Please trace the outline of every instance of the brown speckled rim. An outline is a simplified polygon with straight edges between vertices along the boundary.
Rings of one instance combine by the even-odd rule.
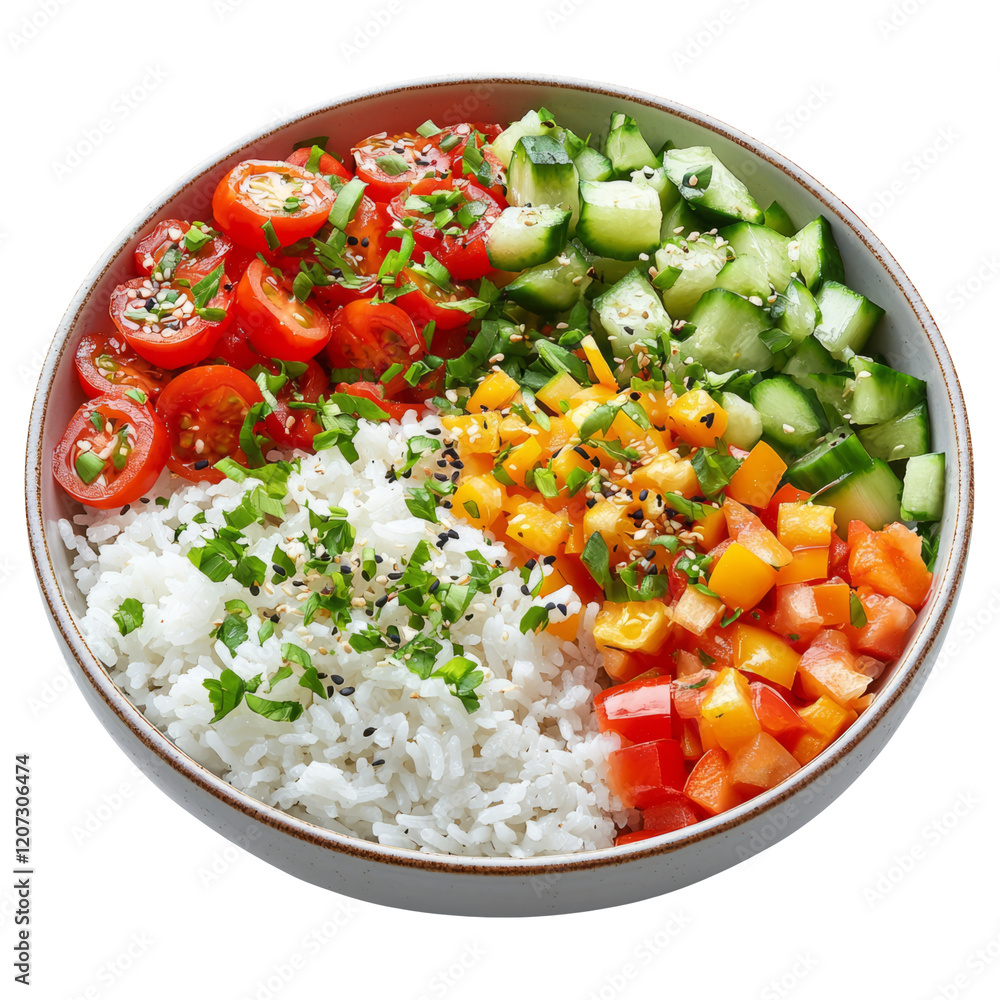
[[[942,336],[916,288],[887,250],[854,212],[802,169],[748,135],[677,103],[625,88],[562,77],[507,78],[486,75],[445,77],[402,83],[389,88],[366,90],[291,116],[246,137],[195,168],[184,181],[162,195],[127,227],[83,282],[61,322],[43,365],[31,414],[26,457],[26,509],[31,549],[39,584],[51,618],[78,665],[77,683],[89,683],[141,744],[197,786],[246,817],[305,842],[371,862],[453,873],[527,877],[617,865],[642,857],[669,854],[699,841],[731,831],[781,805],[834,768],[873,732],[890,709],[900,701],[907,710],[931,667],[930,653],[953,610],[967,560],[972,527],[973,479],[970,431],[961,386]],[[957,490],[957,512],[954,533],[940,544],[945,563],[936,570],[938,582],[923,621],[906,656],[869,710],[829,749],[781,785],[724,814],[654,840],[587,852],[528,859],[458,857],[391,848],[333,832],[252,799],[186,755],[145,719],[114,684],[84,642],[58,584],[50,555],[41,506],[41,472],[50,466],[40,450],[48,400],[77,315],[86,307],[92,290],[132,237],[156,219],[167,201],[193,185],[223,159],[245,149],[292,123],[303,125],[322,113],[373,98],[453,86],[479,87],[491,84],[513,84],[574,90],[626,99],[697,125],[739,145],[784,173],[817,199],[862,241],[909,303],[915,319],[932,347],[951,406],[958,459],[953,485]]]

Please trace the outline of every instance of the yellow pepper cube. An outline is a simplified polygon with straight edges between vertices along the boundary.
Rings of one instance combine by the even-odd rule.
[[[573,395],[570,401],[571,411],[588,402],[603,403],[610,401],[617,395],[617,386],[613,388],[597,384],[582,389]]]
[[[627,516],[625,507],[607,499],[599,499],[596,504],[585,511],[583,523],[584,534],[587,539],[595,534],[601,534],[610,552],[613,556],[619,547],[629,548],[629,531],[635,528],[634,522]]]
[[[581,385],[566,372],[561,372],[548,381],[536,394],[536,398],[554,414],[569,412],[570,401],[575,394],[581,391]]]
[[[515,513],[508,518],[507,529],[508,536],[522,544],[531,551],[540,555],[554,555],[569,536],[570,526],[567,516],[563,513],[555,513],[540,504],[529,501],[520,503]]]
[[[689,499],[699,492],[700,488],[694,468],[688,460],[679,460],[667,453],[662,453],[655,456],[647,463],[633,470],[632,475],[633,490],[646,488],[662,495],[669,492],[676,493]]]
[[[737,668],[754,674],[788,689],[792,687],[801,657],[777,635],[767,630],[743,624],[737,624],[734,646],[734,661]]]
[[[481,530],[487,530],[502,511],[506,492],[503,486],[496,481],[492,475],[480,475],[461,479],[452,497],[452,509],[455,514]]]
[[[728,537],[728,528],[726,518],[722,509],[718,508],[711,511],[702,518],[698,519],[693,523],[692,530],[698,533],[701,537],[700,548],[705,551],[709,551]]]
[[[711,627],[717,624],[722,617],[725,609],[721,601],[688,585],[673,608],[673,617],[675,622],[690,633],[701,636]]]
[[[799,736],[789,748],[793,756],[803,765],[812,760],[842,734],[857,717],[857,712],[841,706],[824,694],[812,704],[799,711],[801,718],[810,728]]]
[[[516,485],[524,486],[526,473],[532,469],[541,456],[541,448],[532,436],[513,449],[501,464],[504,471]]]
[[[727,494],[739,503],[762,508],[768,504],[787,468],[786,464],[772,447],[763,441],[759,441],[751,450],[740,466],[733,475],[726,489]]]
[[[731,752],[751,741],[761,730],[761,725],[753,709],[749,684],[746,678],[737,670],[726,666],[718,675],[700,707],[701,718],[710,726],[712,734],[724,750]]]
[[[778,572],[777,585],[783,585],[822,580],[826,579],[828,575],[829,553],[829,546],[807,548],[795,548],[791,554],[791,561],[786,565],[781,567]]]
[[[551,469],[555,476],[557,484],[560,488],[566,487],[569,476],[574,470],[579,469],[591,473],[596,470],[590,459],[581,454],[573,447],[567,445],[561,448],[551,461]]]
[[[726,430],[728,419],[726,412],[705,390],[698,389],[687,392],[675,399],[668,411],[669,424],[676,434],[689,444],[701,447],[714,447],[716,438],[722,437]]]
[[[722,554],[711,574],[708,585],[730,608],[741,608],[745,610],[755,607],[776,582],[778,571],[738,543],[733,543]]]
[[[830,546],[834,529],[835,508],[822,505],[798,503],[780,503],[777,524],[778,539],[788,548]]]
[[[656,653],[667,640],[671,626],[671,616],[668,607],[660,601],[652,600],[640,602],[605,602],[595,621],[594,636],[599,647],[611,647],[632,652]]]
[[[618,390],[617,382],[608,363],[602,354],[593,336],[588,334],[581,342],[581,346],[599,384]]]
[[[500,448],[500,436],[499,431],[501,419],[499,412],[489,411],[478,415],[456,416],[442,416],[442,423],[456,440],[462,450],[474,453],[496,454]]]
[[[473,415],[488,410],[499,410],[509,403],[520,390],[519,384],[503,371],[495,371],[487,375],[469,398],[466,404],[466,410]]]
[[[669,408],[671,402],[663,391],[641,391],[640,398],[636,402],[646,413],[654,427],[663,428],[667,427]]]
[[[530,436],[528,426],[518,414],[510,414],[501,418],[499,430],[501,444],[513,443],[520,444]]]

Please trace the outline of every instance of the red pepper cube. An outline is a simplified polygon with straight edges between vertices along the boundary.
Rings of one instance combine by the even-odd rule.
[[[599,728],[602,733],[613,732],[632,743],[646,743],[652,741],[671,738],[673,734],[671,726],[671,677],[665,676],[631,681],[605,689],[595,697],[595,707]]]
[[[687,776],[682,750],[679,742],[670,738],[632,745],[613,752],[609,759],[609,784],[627,808],[643,809],[663,803],[671,799],[683,788]]]

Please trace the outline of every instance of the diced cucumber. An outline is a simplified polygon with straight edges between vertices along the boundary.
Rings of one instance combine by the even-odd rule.
[[[671,209],[665,213],[661,227],[660,239],[661,243],[681,238],[693,233],[700,234],[705,229],[704,222],[684,199],[679,197],[677,201]]]
[[[650,187],[655,190],[660,201],[661,211],[664,215],[672,210],[675,205],[681,201],[680,193],[667,176],[665,168],[661,165],[654,168],[648,166],[632,172],[631,177],[631,182],[641,187]]]
[[[893,461],[910,458],[926,453],[930,443],[928,414],[926,404],[921,403],[911,410],[883,423],[861,429],[858,436],[866,449],[873,457],[889,461]]]
[[[838,532],[842,537],[846,537],[849,524],[852,520],[860,520],[877,531],[889,523],[900,520],[900,495],[902,484],[885,461],[874,459],[869,468],[851,473],[838,482],[823,490],[813,499],[822,504],[832,506],[836,509],[835,520]]]
[[[751,402],[761,415],[764,438],[785,455],[803,455],[815,446],[817,441],[828,429],[825,418],[815,396],[785,375],[777,375],[755,384],[750,392]]]
[[[525,271],[506,286],[504,290],[505,296],[522,307],[538,314],[547,315],[567,311],[580,301],[592,279],[587,275],[588,263],[573,245],[569,243],[563,251],[551,260]]]
[[[638,270],[634,270],[594,300],[593,305],[601,326],[607,335],[615,357],[625,360],[631,355],[632,346],[639,341],[658,339],[669,334],[671,326],[671,320],[647,278]]]
[[[790,359],[783,367],[784,373],[796,379],[801,376],[806,376],[816,373],[836,373],[841,366],[837,362],[822,344],[813,336],[807,336],[798,346]]]
[[[746,221],[760,224],[764,222],[764,214],[746,187],[718,158],[709,146],[694,146],[683,149],[672,149],[665,152],[663,162],[670,180],[678,189],[683,197],[710,221],[722,225],[732,222]]]
[[[609,159],[599,151],[589,146],[584,146],[572,157],[581,180],[596,181],[606,181],[614,178],[614,169]]]
[[[488,232],[486,239],[487,254],[493,267],[508,271],[520,271],[540,264],[552,259],[566,245],[570,215],[569,210],[544,207],[522,207],[512,206],[503,210]]]
[[[735,369],[766,370],[773,365],[771,351],[759,340],[759,334],[770,327],[764,310],[735,293],[725,289],[711,289],[702,295],[690,314],[689,321],[696,326],[694,334],[683,344],[682,355],[689,356],[709,370],[720,373]]]
[[[750,402],[733,393],[723,392],[721,396],[721,404],[727,415],[727,427],[722,439],[725,444],[731,444],[747,450],[751,449],[761,438],[763,431],[762,417]]]
[[[764,211],[764,224],[778,233],[786,237],[791,237],[797,232],[787,211],[777,201],[773,201]]]
[[[580,212],[579,179],[576,168],[562,144],[551,135],[526,135],[519,139],[514,148],[508,174],[508,200],[515,206],[545,206],[567,209],[571,212],[569,231],[572,236]]]
[[[846,374],[816,373],[794,377],[794,381],[804,388],[813,390],[828,414],[827,406],[835,413],[837,423],[844,423],[850,413],[854,383]]]
[[[797,488],[813,493],[855,472],[867,470],[873,461],[855,434],[848,434],[824,442],[789,466],[786,477],[791,484]]]
[[[713,287],[728,289],[746,297],[757,296],[762,300],[770,294],[770,287],[766,267],[760,257],[748,254],[740,254],[728,262],[719,271]]]
[[[884,314],[884,310],[864,296],[831,279],[822,285],[815,300],[821,315],[815,331],[816,338],[825,345],[833,356],[845,360],[863,349],[873,329]]]
[[[793,265],[798,271],[808,289],[814,292],[826,281],[844,282],[845,274],[842,259],[829,222],[825,217],[819,216],[794,235],[789,245]]]
[[[815,329],[821,317],[813,295],[799,280],[793,278],[784,290],[777,293],[775,301],[770,306],[769,311],[772,319],[780,329],[788,333],[796,344],[802,343]]]
[[[617,260],[613,258],[600,256],[588,256],[589,265],[596,285],[608,286],[603,288],[597,287],[591,289],[591,296],[599,294],[634,270],[638,269],[647,274],[650,262],[637,259],[629,261]]]
[[[678,273],[671,276],[672,280],[659,282],[660,286],[667,284],[661,291],[664,305],[674,319],[686,319],[702,295],[715,285],[717,276],[727,261],[728,250],[725,245],[717,245],[715,237],[706,235],[692,241],[675,236],[656,252],[654,260],[658,272],[676,269]]]
[[[903,520],[922,521],[939,521],[943,513],[945,481],[945,455],[941,453],[932,453],[911,457],[907,463],[903,483],[901,509],[900,513]]]
[[[788,240],[766,226],[743,222],[722,228],[719,233],[730,245],[736,255],[745,254],[755,257],[764,265],[769,283],[777,290],[785,289],[790,281],[793,270],[788,253]]]
[[[612,113],[609,131],[604,144],[603,153],[610,161],[615,172],[615,176],[620,179],[627,179],[632,172],[645,166],[656,167],[661,164],[643,137],[635,119],[623,113]]]
[[[883,423],[908,411],[926,398],[926,383],[920,379],[907,375],[867,358],[856,356],[850,360],[855,376],[854,394],[850,412],[853,424],[866,425]]]
[[[628,181],[616,180],[603,182],[585,181],[579,184],[579,193],[581,206],[577,234],[581,242],[596,253],[621,260],[635,260],[642,253],[652,254],[658,245],[662,216],[659,198],[655,190],[650,187],[642,187]]]
[[[514,149],[520,139],[527,135],[535,136],[542,134],[546,130],[537,111],[531,109],[522,119],[509,125],[490,145],[491,152],[509,169]]]

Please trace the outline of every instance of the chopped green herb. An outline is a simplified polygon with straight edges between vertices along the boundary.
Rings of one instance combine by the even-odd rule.
[[[112,616],[122,636],[127,635],[140,627],[143,623],[144,614],[143,605],[137,600],[133,598],[126,598]]]

